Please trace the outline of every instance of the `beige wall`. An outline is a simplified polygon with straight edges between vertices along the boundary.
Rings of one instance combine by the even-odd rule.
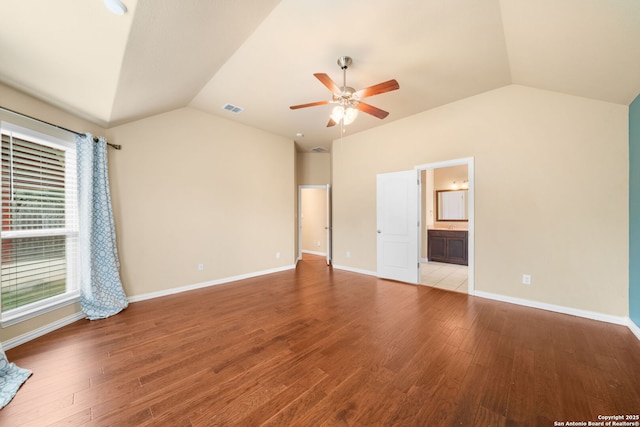
[[[128,297],[135,296],[293,265],[295,261],[294,229],[295,153],[293,141],[189,108],[184,108],[114,128],[108,132],[112,140],[124,146],[111,163],[111,182],[119,248],[122,266],[122,280]],[[204,270],[198,270],[198,264],[204,264]]]
[[[298,185],[325,185],[331,183],[331,168],[330,164],[331,160],[331,155],[328,153],[297,153],[297,171]]]
[[[459,189],[463,182],[468,180],[468,169],[467,165],[459,165],[457,166],[453,166],[434,169],[434,190],[446,190]],[[457,187],[453,185],[454,181]]]
[[[6,86],[0,84],[0,106],[19,112],[50,123],[80,132],[90,132],[97,135],[105,135],[105,130],[94,124],[71,115]],[[0,342],[33,332],[33,331],[77,314],[81,311],[79,302],[5,328],[0,328]],[[17,125],[26,127],[64,139],[74,139],[73,135],[46,125],[41,125],[34,121],[22,118],[10,113],[0,111],[0,120],[8,121]]]
[[[334,197],[334,264],[375,271],[375,174],[408,169],[421,164],[467,157],[475,157],[475,261],[477,290],[621,316],[628,315],[628,107],[518,86],[508,86],[333,142],[332,158]],[[294,264],[295,156],[293,141],[186,108],[117,127],[107,132],[110,141],[124,146],[122,151],[109,150],[112,193],[125,292],[133,296]],[[104,129],[0,85],[1,105],[75,130],[106,134]],[[2,342],[79,312],[77,304],[0,330]],[[532,274],[532,286],[520,285],[522,273]],[[196,270],[199,263],[206,264],[203,271]]]
[[[370,271],[376,271],[376,250],[375,185],[377,173],[410,169],[417,165],[474,156],[475,183],[475,290],[618,316],[628,316],[628,107],[519,86],[512,85],[438,108],[336,141],[332,150],[334,217],[334,264]],[[521,285],[522,273],[532,274],[532,286]]]
[[[293,141],[188,108],[178,110],[120,126],[107,131],[0,85],[1,105],[59,125],[108,137],[109,141],[124,146],[121,151],[109,150],[110,180],[123,286],[128,297],[142,296],[180,287],[290,266],[295,262],[294,228],[295,204],[295,153]],[[0,341],[5,341],[34,331],[80,312],[78,303],[0,330]],[[200,263],[205,265],[204,271],[197,270]]]
[[[0,83],[0,106],[65,128],[80,132],[89,132],[95,135],[105,135],[105,129],[95,124],[51,106],[30,96],[16,90],[8,87]],[[35,130],[57,136],[64,139],[70,137],[69,132],[57,131],[52,127],[45,125],[41,125],[29,119],[19,122],[21,119],[16,117],[10,113],[4,113],[0,110],[0,117],[4,120],[9,120],[20,126],[28,126]]]

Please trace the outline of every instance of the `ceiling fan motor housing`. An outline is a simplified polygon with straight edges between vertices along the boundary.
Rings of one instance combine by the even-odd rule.
[[[337,62],[341,69],[343,69],[343,70],[349,67],[352,63],[352,58],[348,56],[342,56],[338,58]]]
[[[359,99],[356,94],[356,90],[351,87],[347,87],[343,86],[341,89],[341,93],[332,93],[332,103],[338,103],[341,105],[349,105],[354,106],[358,103]]]

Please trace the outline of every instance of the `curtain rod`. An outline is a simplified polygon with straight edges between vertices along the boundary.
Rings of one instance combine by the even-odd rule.
[[[23,117],[45,124],[50,126],[67,132],[72,133],[78,136],[84,136],[85,134],[57,125],[51,123],[16,111],[0,106],[0,109]],[[121,145],[111,143],[107,142],[107,145],[117,150],[121,150]],[[94,137],[93,140],[94,142],[98,142],[98,138]]]

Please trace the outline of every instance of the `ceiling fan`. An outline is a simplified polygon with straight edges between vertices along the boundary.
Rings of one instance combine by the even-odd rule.
[[[311,103],[289,106],[292,110],[309,107],[330,104],[338,104],[334,107],[329,121],[327,127],[334,126],[342,120],[345,126],[353,122],[357,116],[359,110],[378,118],[383,119],[388,116],[388,112],[361,101],[361,99],[395,90],[399,89],[399,83],[394,79],[365,88],[357,91],[353,88],[346,85],[346,70],[352,63],[352,59],[347,56],[342,56],[338,58],[337,63],[343,71],[343,87],[337,86],[333,80],[325,73],[315,73],[314,76],[332,92],[331,100],[321,101]]]

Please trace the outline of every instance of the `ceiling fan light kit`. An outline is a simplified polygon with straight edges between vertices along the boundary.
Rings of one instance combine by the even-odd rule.
[[[344,125],[351,124],[356,118],[358,114],[358,110],[356,108],[349,106],[345,108],[339,105],[334,108],[330,117],[335,123],[339,123],[341,119],[344,120]]]
[[[343,83],[342,87],[338,87],[332,79],[327,74],[321,73],[315,73],[314,76],[333,93],[330,101],[321,101],[310,103],[290,106],[290,109],[297,109],[329,104],[337,104],[333,109],[327,127],[333,126],[342,121],[343,125],[347,125],[353,122],[358,115],[358,111],[362,111],[380,119],[383,119],[388,116],[388,112],[361,101],[361,99],[399,89],[399,83],[394,79],[357,91],[353,88],[346,85],[346,71],[352,63],[352,59],[347,56],[342,56],[338,58],[337,63],[343,71]]]

